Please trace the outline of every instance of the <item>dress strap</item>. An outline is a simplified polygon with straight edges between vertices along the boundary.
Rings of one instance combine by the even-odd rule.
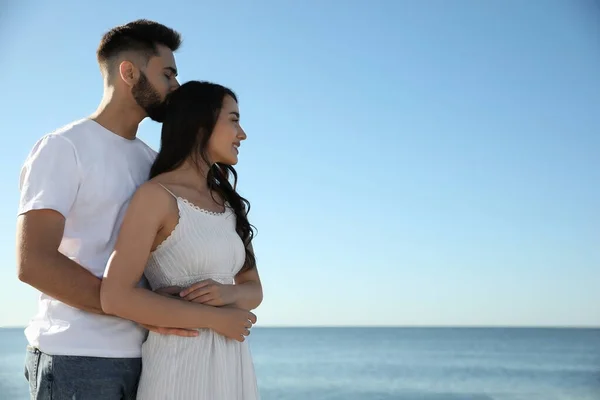
[[[177,196],[170,190],[162,184],[157,182],[158,184],[159,185],[175,198],[177,199],[179,197]]]

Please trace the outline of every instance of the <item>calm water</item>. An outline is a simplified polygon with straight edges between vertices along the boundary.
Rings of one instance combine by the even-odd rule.
[[[600,329],[481,329],[393,328],[254,328],[250,341],[255,362],[263,400],[335,400],[392,400],[600,400]],[[22,329],[0,329],[0,399],[27,399],[27,389],[23,374],[24,340]]]

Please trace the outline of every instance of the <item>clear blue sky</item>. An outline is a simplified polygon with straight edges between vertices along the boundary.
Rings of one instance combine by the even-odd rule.
[[[94,111],[101,97],[102,84],[94,53],[101,35],[112,26],[142,17],[158,20],[181,31],[185,42],[177,57],[181,80],[204,79],[228,85],[239,94],[242,122],[249,136],[240,153],[240,190],[252,203],[252,221],[260,231],[255,244],[266,297],[257,314],[262,325],[600,325],[600,73],[600,10],[590,1],[339,1],[179,2],[137,1],[69,2],[13,2],[0,18],[0,76],[3,142],[0,176],[4,194],[0,200],[0,253],[1,257],[0,326],[25,324],[35,310],[36,292],[16,280],[14,257],[14,231],[20,166],[37,137]],[[160,125],[146,120],[140,128],[140,137],[156,148],[159,142]]]

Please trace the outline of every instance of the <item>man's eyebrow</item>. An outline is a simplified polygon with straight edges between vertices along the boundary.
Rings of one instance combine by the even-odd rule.
[[[171,71],[174,75],[175,76],[179,75],[178,74],[177,69],[173,67],[166,67],[163,69]]]
[[[238,118],[240,118],[240,114],[237,112],[233,111],[229,113],[232,114]]]

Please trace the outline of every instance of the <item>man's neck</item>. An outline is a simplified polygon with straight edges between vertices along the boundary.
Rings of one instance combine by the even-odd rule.
[[[135,139],[139,125],[144,116],[140,115],[140,111],[120,101],[114,97],[105,95],[98,108],[89,118],[93,120],[115,134],[127,139],[131,140]]]

